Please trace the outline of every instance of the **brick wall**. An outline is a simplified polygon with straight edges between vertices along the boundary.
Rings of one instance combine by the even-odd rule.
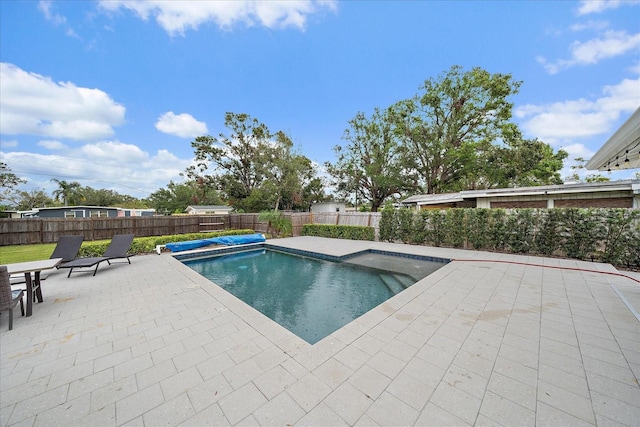
[[[571,207],[578,208],[633,208],[633,197],[623,197],[621,198],[611,198],[589,199],[577,199],[555,200],[553,205],[557,208],[567,208]]]

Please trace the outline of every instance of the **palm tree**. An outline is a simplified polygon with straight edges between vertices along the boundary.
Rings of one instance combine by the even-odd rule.
[[[60,201],[62,199],[64,206],[68,206],[69,203],[75,204],[83,199],[82,188],[81,184],[77,182],[68,182],[64,180],[52,179],[50,180],[58,184],[59,188],[52,193],[56,201]]]

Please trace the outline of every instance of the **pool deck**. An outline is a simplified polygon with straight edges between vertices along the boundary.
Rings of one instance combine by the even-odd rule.
[[[33,317],[21,317],[18,308],[14,311],[14,329],[8,332],[8,315],[0,315],[0,426],[266,426],[307,425],[311,426],[532,425],[640,425],[640,321],[632,312],[640,310],[640,276],[603,264],[557,259],[394,244],[304,237],[268,240],[269,244],[339,256],[369,248],[454,259],[451,263],[312,346],[221,289],[165,253],[132,257],[132,264],[102,265],[95,277],[83,272],[66,277],[67,270],[54,271],[43,283],[44,303],[35,304]]]

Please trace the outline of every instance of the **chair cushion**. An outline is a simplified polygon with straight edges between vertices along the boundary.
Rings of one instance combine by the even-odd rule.
[[[11,291],[12,297],[12,299],[15,299],[21,296],[19,295],[24,292],[22,291],[24,290],[13,290]]]

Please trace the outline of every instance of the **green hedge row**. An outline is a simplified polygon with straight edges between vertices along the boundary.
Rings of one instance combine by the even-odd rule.
[[[157,245],[164,245],[168,243],[203,239],[223,236],[234,235],[252,234],[256,232],[250,229],[242,230],[228,230],[217,232],[197,233],[174,235],[158,236],[134,238],[130,251],[130,253],[140,254],[141,253],[149,253],[154,252]],[[102,256],[108,247],[110,240],[102,240],[100,241],[91,241],[83,243],[78,254],[79,257],[85,257]]]
[[[565,257],[577,259],[606,262],[621,266],[634,267],[640,266],[640,211],[636,209],[590,209],[568,208],[542,209],[484,209],[478,208],[416,211],[407,209],[386,208],[382,210],[380,225],[380,241],[400,241],[413,244],[528,254]]]
[[[355,240],[366,240],[371,241],[375,240],[375,231],[373,227],[340,225],[314,224],[305,224],[302,229],[301,236],[312,236],[333,238]]]

